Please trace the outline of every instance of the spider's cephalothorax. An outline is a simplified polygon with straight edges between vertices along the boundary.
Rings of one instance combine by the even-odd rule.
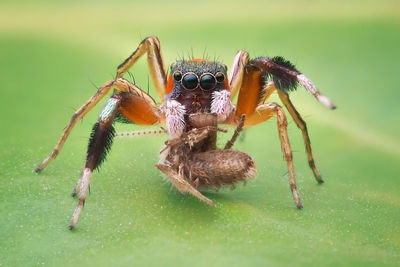
[[[200,59],[195,59],[188,61],[178,61],[171,65],[171,75],[168,81],[168,85],[166,89],[165,103],[167,129],[172,138],[180,137],[182,133],[195,127],[188,119],[190,114],[201,113],[215,113],[220,121],[224,121],[231,111],[233,107],[230,98],[229,85],[226,72],[227,70],[226,66],[219,62],[212,62]]]
[[[173,81],[173,85],[172,92],[167,97],[167,99],[177,100],[177,101],[185,106],[187,113],[204,112],[210,112],[212,96],[214,92],[228,89],[226,66],[218,62],[210,62],[198,59],[199,60],[183,61],[178,61],[171,66],[171,70]]]
[[[250,60],[247,52],[240,50],[235,57],[228,76],[226,66],[219,62],[212,62],[201,59],[195,59],[187,61],[178,61],[171,65],[170,75],[166,72],[161,52],[159,40],[155,37],[147,37],[141,42],[136,50],[118,67],[116,78],[106,83],[81,107],[75,112],[50,155],[37,167],[36,172],[40,172],[57,156],[73,127],[80,120],[113,88],[115,92],[106,103],[93,129],[89,142],[85,164],[80,177],[72,193],[75,197],[79,192],[79,200],[70,223],[70,229],[74,228],[82,211],[93,170],[100,166],[111,147],[115,133],[113,122],[130,122],[142,125],[159,125],[166,124],[169,137],[160,153],[160,160],[157,166],[180,192],[188,193],[211,205],[215,204],[197,190],[202,187],[217,189],[222,186],[232,186],[236,183],[254,177],[256,172],[254,161],[246,152],[230,150],[242,128],[261,123],[275,116],[283,155],[287,163],[290,187],[297,207],[302,208],[296,185],[291,149],[287,132],[287,120],[283,109],[279,104],[267,102],[272,93],[276,92],[296,124],[302,132],[309,164],[319,184],[323,181],[315,165],[306,124],[291,102],[288,93],[301,84],[323,104],[332,109],[336,108],[329,99],[320,93],[308,78],[297,70],[293,64],[281,57],[261,57]],[[141,56],[146,53],[151,77],[158,96],[162,103],[158,106],[151,96],[127,80],[122,77]],[[223,149],[218,149],[216,145],[217,132],[227,132],[219,127],[219,124],[236,125],[236,131]],[[232,101],[238,93],[237,102],[234,106]]]

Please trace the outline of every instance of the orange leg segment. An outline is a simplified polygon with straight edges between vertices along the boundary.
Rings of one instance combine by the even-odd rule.
[[[160,113],[156,107],[150,103],[144,98],[140,96],[128,93],[121,93],[122,99],[118,110],[124,117],[133,122],[140,125],[153,125],[160,122]]]
[[[245,67],[245,71],[240,89],[236,110],[235,117],[237,122],[244,113],[248,119],[253,113],[258,105],[264,103],[271,95],[275,90],[277,90],[272,81],[265,83],[262,76],[262,72],[257,68],[249,66],[251,67]]]
[[[245,114],[247,118],[253,113],[257,106],[261,98],[262,86],[261,87],[262,82],[261,71],[255,68],[245,68],[245,72],[239,93],[235,116],[237,120],[240,119],[241,115]]]

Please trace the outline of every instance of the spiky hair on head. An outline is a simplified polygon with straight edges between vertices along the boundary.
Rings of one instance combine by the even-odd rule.
[[[202,74],[207,72],[215,75],[216,73],[221,72],[225,74],[226,76],[227,70],[227,66],[222,63],[217,61],[195,60],[183,61],[185,60],[180,60],[175,62],[175,63],[171,65],[171,73],[173,73],[177,70],[181,71],[183,74],[187,72],[191,72],[195,73],[199,76]]]

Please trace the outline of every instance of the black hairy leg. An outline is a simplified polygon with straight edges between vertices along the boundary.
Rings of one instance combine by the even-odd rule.
[[[306,88],[309,92],[313,94],[316,99],[327,107],[331,109],[335,109],[336,108],[330,99],[320,93],[318,90],[308,78],[298,70],[296,68],[291,62],[279,56],[271,58],[265,57],[261,57],[250,60],[245,67],[245,69],[258,69],[261,73],[262,77],[261,82],[263,87],[268,79],[272,79],[277,89],[285,93],[295,90],[299,83]]]
[[[72,216],[69,228],[73,229],[77,222],[85,202],[87,192],[89,188],[90,180],[93,170],[99,168],[105,159],[111,147],[115,133],[113,126],[113,122],[117,112],[121,98],[117,96],[114,96],[107,101],[99,117],[98,122],[93,127],[89,142],[85,164],[80,177],[72,193],[72,196],[76,196],[79,192],[79,197],[77,206]]]

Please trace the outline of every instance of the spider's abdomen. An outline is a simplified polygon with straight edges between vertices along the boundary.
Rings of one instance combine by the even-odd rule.
[[[249,178],[254,178],[256,174],[256,170],[254,160],[246,153],[238,151],[226,150],[214,150],[195,154],[194,154],[187,165],[189,167],[185,170],[186,176],[190,179],[190,183],[197,188],[202,187],[206,188],[211,187],[217,189],[222,186],[230,186]]]

